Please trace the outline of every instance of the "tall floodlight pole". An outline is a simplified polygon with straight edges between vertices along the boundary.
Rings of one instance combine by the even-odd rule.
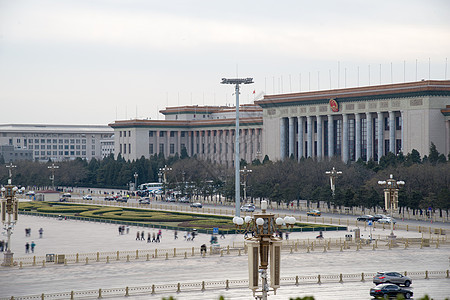
[[[52,187],[54,191],[55,189],[55,175],[54,172],[56,171],[54,170],[59,168],[59,166],[58,166],[53,163],[52,164],[51,166],[48,166],[48,169],[51,169],[51,172],[52,174],[50,178],[52,182]]]
[[[240,171],[239,173],[240,167],[240,156],[239,133],[239,96],[240,84],[253,84],[253,78],[238,78],[232,79],[222,78],[221,84],[235,84],[236,106],[236,114],[235,137],[235,196],[236,200],[235,215],[239,217],[240,215]]]
[[[385,209],[390,211],[390,222],[391,232],[389,237],[390,245],[395,247],[396,241],[396,237],[393,232],[394,226],[393,211],[398,208],[398,195],[399,187],[404,185],[406,183],[403,181],[397,181],[394,179],[392,174],[390,174],[390,179],[382,181],[378,181],[378,184],[384,188],[385,204]]]
[[[12,180],[12,169],[17,167],[15,166],[17,165],[13,165],[11,161],[10,164],[5,166],[8,168],[9,174],[9,179]]]

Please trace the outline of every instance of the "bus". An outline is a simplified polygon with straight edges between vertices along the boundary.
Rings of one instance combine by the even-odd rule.
[[[153,183],[146,183],[139,185],[139,190],[143,191],[147,191],[150,193],[159,193],[163,188],[163,183],[155,182]]]

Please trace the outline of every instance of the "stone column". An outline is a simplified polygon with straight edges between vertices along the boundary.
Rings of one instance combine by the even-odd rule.
[[[165,138],[166,142],[164,147],[165,149],[165,156],[166,158],[170,156],[170,131],[168,131],[170,130],[166,131],[166,140]]]
[[[404,111],[401,111],[401,148],[402,153],[404,153],[404,118],[405,114]],[[450,134],[450,130],[447,130],[447,135],[446,133],[447,140],[447,144],[450,143],[450,139],[449,138]],[[449,146],[447,146],[446,152],[447,154],[450,150],[450,144]],[[447,127],[447,129],[450,124],[448,120],[446,123]]]
[[[395,132],[396,128],[395,123],[395,115],[394,111],[389,111],[389,151],[395,154],[396,154],[396,150],[395,148],[396,144],[395,137]]]
[[[322,120],[322,116],[318,115],[317,117],[316,115],[317,127],[317,156],[319,159],[319,161],[322,157],[323,149],[323,137]]]
[[[367,143],[366,141],[367,147],[367,161],[369,161],[372,157],[373,159],[373,150],[372,152],[373,147],[373,143],[372,126],[372,117],[370,112],[367,112],[366,115],[366,127],[367,133],[366,131]]]
[[[192,149],[193,147],[192,156],[193,156],[197,154],[197,144],[198,140],[197,135],[197,131],[194,130],[193,133],[193,145]]]
[[[383,152],[384,146],[384,130],[383,126],[384,122],[384,117],[383,112],[377,112],[378,124],[377,136],[378,140],[378,144],[377,148],[378,154],[378,162],[379,162],[381,157],[384,155],[384,150]]]
[[[303,152],[303,146],[304,142],[303,137],[304,130],[303,125],[303,117],[299,116],[297,125],[298,127],[298,162],[304,156],[305,156]]]
[[[155,148],[156,148],[154,152],[155,154],[159,154],[160,146],[159,148],[160,138],[160,130],[156,130],[156,143]]]
[[[357,161],[360,157],[361,159],[361,116],[359,113],[355,113],[355,161]]]
[[[294,117],[289,117],[289,157],[294,154],[294,144],[295,138],[294,121]]]
[[[181,155],[181,131],[177,131],[177,151],[178,155]]]
[[[334,156],[334,128],[333,115],[328,115],[328,155],[330,158]]]
[[[344,163],[347,163],[349,159],[349,137],[348,118],[348,114],[343,114],[343,121],[342,148],[342,159]]]
[[[285,133],[286,131],[285,120],[284,118],[280,118],[280,156],[281,160],[285,159],[285,154],[286,144]]]
[[[307,116],[307,157],[312,157],[313,155],[312,151],[313,147],[313,138],[312,140],[313,133],[312,118],[311,116]]]

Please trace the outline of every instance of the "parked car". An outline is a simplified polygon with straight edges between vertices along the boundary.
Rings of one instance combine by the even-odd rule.
[[[71,198],[71,194],[69,193],[65,193],[60,197],[59,201],[61,202],[65,202],[68,201],[69,198]]]
[[[107,196],[103,199],[106,201],[114,201],[115,199],[115,197],[113,196]]]
[[[190,201],[188,197],[181,197],[179,200],[179,202],[184,203],[189,203]]]
[[[388,218],[385,218],[377,220],[378,223],[386,224],[390,224],[392,222],[394,224],[396,224],[396,220],[392,218],[392,220],[390,217],[386,217]]]
[[[115,200],[118,202],[128,202],[128,197],[124,196],[125,197],[120,197]]]
[[[198,208],[202,208],[202,204],[197,202],[198,203],[193,203],[189,206],[191,207]]]
[[[321,212],[318,210],[310,210],[307,212],[307,216],[321,216]]]
[[[375,215],[374,216],[374,221],[379,221],[377,220],[387,218],[389,217],[383,214],[377,214]]]
[[[374,216],[370,215],[365,215],[357,217],[357,221],[372,221],[374,220]]]
[[[90,195],[85,195],[84,197],[83,195],[83,200],[93,200],[92,196]]]
[[[402,288],[394,284],[380,284],[375,287],[370,289],[370,295],[377,298],[381,297],[385,298],[389,298],[391,297],[396,298],[399,294],[403,295],[405,299],[409,299],[413,296],[413,292],[410,289]]]
[[[148,197],[142,197],[144,198],[140,198],[139,201],[140,204],[150,204],[150,198]]]
[[[24,194],[27,196],[34,196],[35,195],[35,191],[28,191],[28,192]]]
[[[377,284],[386,283],[391,283],[399,285],[403,285],[407,287],[411,286],[412,280],[410,277],[402,275],[401,273],[395,272],[377,272],[377,273],[373,278],[373,283]]]
[[[240,210],[246,212],[254,212],[256,207],[255,206],[254,204],[250,203],[251,204],[246,204],[240,207]]]
[[[170,196],[167,198],[167,202],[176,202],[176,198],[172,196]]]

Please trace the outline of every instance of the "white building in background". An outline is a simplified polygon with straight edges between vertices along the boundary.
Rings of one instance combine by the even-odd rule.
[[[110,137],[109,138],[100,140],[101,148],[101,158],[103,159],[111,155],[112,154],[114,154],[114,136]]]
[[[189,156],[196,156],[202,159],[207,159],[222,164],[233,165],[234,159],[235,127],[235,108],[223,106],[183,106],[181,107],[171,107],[161,111],[165,116],[165,120],[129,120],[119,121],[109,124],[114,130],[115,150],[115,156],[120,155],[127,160],[135,160],[143,156],[147,158],[153,155],[162,153],[165,157],[174,156],[177,152],[180,156],[183,147]],[[240,110],[240,158],[250,162],[255,159],[262,159],[261,153],[262,143],[262,110],[260,106],[253,105],[241,105]]]
[[[306,92],[276,95],[266,95],[262,100],[254,102],[263,108],[263,146],[262,153],[275,160],[293,156],[297,159],[304,157],[322,158],[337,156],[346,162],[360,159],[367,160],[372,159],[376,160],[390,152],[397,154],[401,151],[406,154],[415,149],[422,155],[428,155],[431,143],[435,144],[439,152],[448,155],[450,151],[450,81],[440,81],[432,80],[417,82]]]
[[[0,126],[0,145],[9,145],[19,149],[25,149],[32,150],[34,160],[42,161],[46,161],[50,160],[55,161],[72,160],[78,157],[88,160],[93,158],[102,159],[102,142],[108,149],[112,147],[106,141],[113,142],[113,131],[109,126],[103,125],[61,125],[39,124],[4,124]]]

